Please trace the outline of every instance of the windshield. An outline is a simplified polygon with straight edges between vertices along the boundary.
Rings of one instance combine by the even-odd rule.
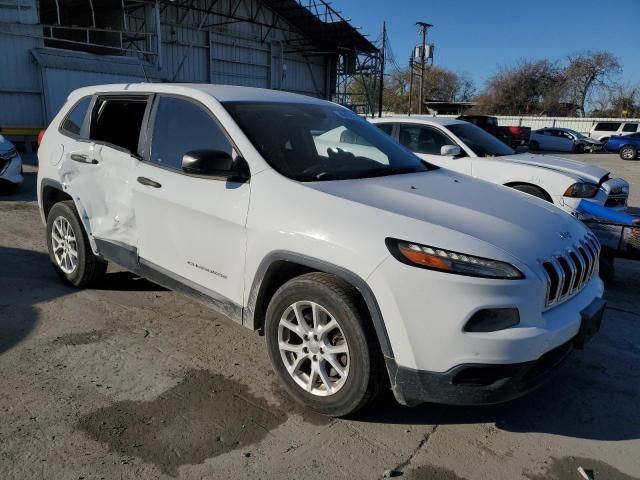
[[[455,135],[470,149],[479,157],[488,157],[510,155],[517,153],[504,143],[484,130],[472,124],[466,123],[455,124],[447,125],[447,128]]]
[[[565,131],[579,138],[588,138],[588,137],[581,133],[577,131],[570,129],[566,129]]]
[[[425,163],[370,123],[348,110],[339,106],[296,103],[255,102],[224,102],[225,107],[255,147],[272,167],[285,176],[300,181],[341,180],[426,171],[435,168]]]

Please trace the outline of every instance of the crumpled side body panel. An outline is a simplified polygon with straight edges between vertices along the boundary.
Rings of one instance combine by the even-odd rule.
[[[106,146],[91,144],[88,148],[65,155],[60,167],[60,179],[66,190],[73,198],[88,232],[94,237],[126,244],[132,246],[137,246],[136,224],[133,204],[132,181],[138,161],[125,153]],[[74,155],[84,156],[89,163],[78,162],[72,159]]]

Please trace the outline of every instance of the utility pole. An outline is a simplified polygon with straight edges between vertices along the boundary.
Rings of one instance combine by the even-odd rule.
[[[382,117],[383,103],[384,76],[385,60],[386,36],[386,22],[383,21],[382,32],[382,43],[380,57],[380,67],[379,90],[379,94],[378,117],[380,118]]]
[[[414,61],[413,54],[409,59],[410,76],[409,95],[409,104],[408,115],[410,116],[412,113],[412,104],[414,76]]]
[[[434,25],[423,22],[416,22],[416,25],[418,25],[421,31],[421,37],[420,60],[420,81],[419,102],[418,113],[422,115],[423,109],[423,99],[424,77],[425,70],[426,64],[426,42],[427,30]]]

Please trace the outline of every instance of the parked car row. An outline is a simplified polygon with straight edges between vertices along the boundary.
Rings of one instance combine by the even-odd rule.
[[[629,137],[640,131],[640,124],[636,122],[617,122],[611,121],[597,122],[592,128],[589,136],[575,130],[567,128],[548,127],[532,131],[529,127],[511,126],[499,126],[497,117],[482,115],[462,115],[457,119],[471,123],[481,128],[512,148],[517,148],[521,146],[528,146],[531,151],[541,150],[578,153],[589,152],[595,152],[603,150],[619,153],[621,158],[625,160],[638,159],[638,149],[634,139],[626,142],[620,137]],[[611,139],[616,139],[608,149],[604,147]]]
[[[340,416],[358,411],[388,384],[399,402],[410,406],[425,401],[452,404],[489,404],[520,396],[546,380],[574,348],[581,349],[600,328],[605,303],[598,271],[601,243],[585,225],[548,201],[569,210],[576,198],[589,197],[605,204],[627,185],[597,168],[530,155],[521,156],[477,127],[461,121],[426,122],[410,118],[370,124],[347,109],[325,101],[283,92],[240,87],[151,83],[89,87],[73,92],[42,138],[39,151],[38,196],[51,263],[62,278],[78,288],[93,284],[105,273],[108,261],[204,302],[248,328],[263,332],[275,373],[294,399],[324,414]],[[542,195],[542,184],[533,185],[529,177],[544,177],[548,202],[493,183],[527,183]]]

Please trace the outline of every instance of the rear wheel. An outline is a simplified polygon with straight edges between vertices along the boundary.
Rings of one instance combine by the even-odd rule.
[[[351,285],[336,277],[325,273],[315,272],[297,277],[284,284],[274,295],[267,309],[265,331],[270,358],[275,370],[287,391],[296,401],[325,415],[342,416],[353,413],[374,399],[386,382],[384,366],[374,333],[357,291]]]
[[[637,158],[637,150],[634,146],[630,145],[628,145],[621,148],[619,154],[621,159],[626,160],[633,160]]]
[[[521,185],[511,185],[511,188],[534,196],[542,199],[546,201],[550,201],[548,195],[540,188],[533,185],[519,184]]]
[[[54,268],[61,277],[71,284],[77,287],[82,287],[92,284],[102,277],[106,271],[107,263],[94,255],[89,242],[74,205],[72,201],[65,201],[54,204],[47,217],[47,244],[50,258]]]

